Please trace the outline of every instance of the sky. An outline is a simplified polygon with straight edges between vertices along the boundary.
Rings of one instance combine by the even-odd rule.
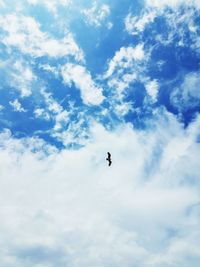
[[[200,257],[200,46],[200,0],[93,0],[0,0],[0,266],[5,267],[178,267],[199,267]],[[109,168],[106,159],[108,150],[111,154],[113,163]]]

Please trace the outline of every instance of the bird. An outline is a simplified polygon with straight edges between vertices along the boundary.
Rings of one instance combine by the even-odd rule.
[[[111,156],[110,152],[107,152],[108,156],[106,159],[108,162],[108,166],[111,166],[112,162],[111,160]]]

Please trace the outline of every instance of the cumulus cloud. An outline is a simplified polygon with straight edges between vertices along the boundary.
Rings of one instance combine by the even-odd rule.
[[[196,19],[197,15],[196,9],[197,5],[197,1],[181,1],[146,1],[144,8],[139,15],[133,15],[131,12],[124,18],[125,28],[128,33],[132,35],[139,35],[143,34],[145,29],[151,24],[154,30],[154,38],[156,42],[161,44],[167,46],[171,44],[175,44],[179,47],[187,47],[190,42],[190,47],[199,53],[199,35],[197,29],[198,28]],[[155,19],[156,18],[164,20],[166,29],[162,31],[155,27],[157,23]],[[170,7],[171,9],[167,8]]]
[[[135,16],[133,16],[130,12],[125,19],[125,27],[128,32],[129,33],[134,35],[144,31],[145,28],[147,24],[153,21],[156,16],[156,12],[154,11],[146,11],[141,17]]]
[[[102,78],[102,79],[106,80],[108,86],[113,97],[111,102],[112,108],[116,115],[120,118],[126,114],[133,109],[133,105],[134,99],[132,99],[132,103],[124,103],[123,99],[126,89],[128,89],[131,83],[145,79],[145,67],[149,57],[148,53],[144,49],[144,44],[139,42],[135,47],[131,46],[125,47],[121,47],[115,54],[113,58],[109,60],[107,65],[107,69]]]
[[[185,76],[183,82],[177,87],[173,90],[170,97],[171,101],[172,104],[181,111],[186,109],[198,107],[200,102],[200,96],[199,85],[200,81],[199,72],[192,72],[194,73],[190,73]]]
[[[72,81],[78,89],[79,88],[81,92],[81,96],[85,104],[97,105],[101,104],[104,98],[103,94],[102,93],[102,89],[97,85],[96,85],[91,76],[91,75],[84,66],[72,64],[67,64],[62,67],[62,74],[64,82],[68,85],[71,86]]]
[[[81,61],[83,60],[83,54],[82,52],[73,39],[72,34],[68,33],[63,39],[59,40],[52,38],[48,33],[40,31],[40,24],[32,17],[25,16],[21,15],[11,14],[7,14],[9,15],[2,16],[0,20],[0,26],[5,33],[6,33],[2,39],[2,41],[5,45],[18,48],[22,53],[28,54],[34,57],[38,57],[45,56],[54,57],[74,56],[76,60]]]
[[[174,266],[187,266],[189,257],[191,266],[197,266],[196,261],[200,256],[198,250],[194,248],[199,247],[198,228],[199,212],[199,193],[196,186],[199,185],[199,144],[195,142],[199,132],[200,122],[199,118],[186,130],[177,121],[174,116],[164,112],[160,118],[159,114],[151,129],[145,132],[135,130],[129,125],[121,126],[112,131],[108,131],[102,126],[96,123],[91,126],[91,135],[86,146],[78,150],[65,150],[58,152],[37,139],[24,138],[20,140],[14,139],[9,131],[4,131],[0,136],[1,149],[0,154],[1,173],[0,186],[1,216],[0,229],[2,233],[0,243],[1,264],[5,266],[36,266],[53,266],[70,264],[70,266],[132,266],[133,262],[140,266]],[[107,150],[112,153],[113,164],[109,169],[105,160]],[[45,148],[48,152],[43,153]]]
[[[190,47],[195,51],[199,51],[199,47],[197,44],[199,39],[199,35],[197,31],[196,13],[195,9],[187,5],[183,5],[185,12],[182,12],[180,8],[175,9],[171,12],[166,10],[162,13],[160,10],[157,11],[158,15],[162,15],[165,20],[168,29],[168,33],[166,35],[162,32],[158,34],[155,38],[157,41],[164,45],[169,45],[175,43],[177,47],[188,47],[188,43],[191,43]]]
[[[89,9],[85,9],[81,12],[84,14],[85,18],[88,23],[97,27],[101,26],[102,22],[108,17],[110,13],[110,9],[108,5],[104,4],[99,7],[96,1],[95,0],[91,8]],[[111,26],[110,22],[109,24],[108,22],[108,28],[112,27]]]
[[[1,79],[1,87],[8,86],[14,88],[20,93],[20,97],[29,97],[32,93],[32,88],[37,82],[37,78],[35,74],[33,72],[32,68],[29,63],[30,62],[23,60],[25,59],[18,59],[13,56],[14,57],[7,60],[4,60],[0,61]]]
[[[51,73],[55,75],[55,77],[58,77],[59,75],[59,68],[57,68],[48,64],[40,64],[39,67],[41,69]]]
[[[41,118],[48,121],[49,119],[50,121],[50,116],[48,112],[43,108],[37,108],[34,110],[34,114],[36,118]]]
[[[15,101],[9,101],[9,104],[13,107],[14,111],[21,112],[26,112],[26,111],[22,106],[20,102],[19,103],[18,99],[13,100]]]
[[[87,144],[89,135],[88,124],[90,124],[92,119],[88,116],[86,122],[86,117],[84,113],[84,112],[79,111],[77,120],[75,121],[70,121],[67,126],[67,128],[66,130],[63,126],[62,131],[54,131],[52,132],[52,136],[62,143],[65,147],[70,147],[77,148],[81,146],[83,146]]]
[[[16,86],[20,92],[22,98],[23,97],[27,97],[31,95],[32,83],[37,79],[35,75],[33,73],[31,68],[25,65],[20,61],[16,61],[14,64],[14,70],[11,75],[11,82],[15,88]]]
[[[157,80],[151,80],[153,81],[148,81],[145,85],[146,90],[148,95],[152,98],[152,99],[154,103],[157,99],[157,96],[159,88],[159,84],[158,84]]]
[[[107,82],[108,86],[110,89],[113,96],[116,96],[111,100],[112,109],[119,118],[127,113],[132,110],[133,106],[131,103],[124,103],[123,99],[125,91],[130,85],[133,82],[144,78],[144,70],[146,63],[148,59],[148,53],[145,52],[143,43],[140,43],[134,47],[130,46],[126,47],[121,47],[119,51],[116,52],[113,58],[108,61],[108,66],[106,71],[103,77]],[[132,98],[132,103],[134,100]]]
[[[139,61],[144,59],[144,53],[143,44],[139,44],[135,47],[130,46],[128,47],[121,47],[120,50],[115,53],[115,55],[110,61],[108,65],[108,69],[105,75],[105,78],[107,78],[111,76],[114,72],[116,70],[123,69],[127,68],[132,67],[134,61]]]

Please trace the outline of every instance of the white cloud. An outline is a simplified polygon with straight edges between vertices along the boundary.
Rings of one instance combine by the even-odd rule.
[[[0,27],[7,33],[5,37],[3,37],[2,41],[5,45],[10,46],[16,47],[21,50],[22,53],[29,54],[34,57],[39,57],[44,56],[55,57],[74,56],[77,61],[83,61],[83,54],[82,52],[73,39],[72,34],[68,33],[64,38],[60,40],[54,39],[47,33],[41,31],[39,23],[35,21],[33,17],[29,17],[21,15],[11,14],[3,16],[0,20]]]
[[[132,108],[132,105],[129,103],[121,103],[117,105],[114,105],[114,109],[116,113],[116,115],[117,113],[119,117],[123,116],[129,112]]]
[[[34,114],[36,118],[41,118],[48,121],[49,119],[50,121],[50,116],[48,112],[46,110],[42,108],[37,108],[34,110]]]
[[[0,110],[1,112],[4,108],[4,106],[2,105],[0,105]]]
[[[191,6],[200,7],[200,5],[196,6],[198,1],[168,1],[149,1],[147,0],[143,10],[138,16],[135,16],[130,13],[125,17],[125,27],[128,33],[134,35],[138,35],[144,32],[145,28],[151,23],[154,22],[155,17],[160,17],[162,16],[165,21],[166,25],[166,31],[155,31],[156,28],[154,28],[154,38],[157,44],[160,43],[166,46],[173,43],[180,47],[188,46],[188,39],[189,37],[190,47],[195,50],[199,52],[199,37],[197,31],[198,26],[195,20],[196,16],[196,12],[194,8],[191,8]],[[181,6],[184,7],[184,13]],[[168,7],[172,8],[171,10],[166,8]]]
[[[132,266],[133,262],[139,266],[168,267],[188,266],[188,256],[192,266],[198,266],[200,256],[198,251],[199,243],[199,179],[199,162],[200,152],[199,145],[195,140],[199,133],[200,121],[198,117],[187,131],[176,120],[173,116],[164,112],[154,124],[153,128],[146,131],[136,131],[129,125],[122,126],[111,132],[106,131],[100,124],[91,125],[91,136],[86,146],[78,150],[64,150],[58,153],[37,139],[13,139],[9,131],[3,132],[0,136],[0,163],[1,167],[0,188],[1,217],[0,226],[1,235],[0,246],[0,261],[2,266],[36,266],[60,266],[69,264],[74,267],[83,266],[128,266]],[[113,164],[109,169],[105,159],[107,151],[111,151]],[[41,152],[47,148],[49,156]],[[33,153],[35,145],[37,153]],[[169,235],[170,230],[175,234]],[[186,144],[181,148],[182,143]]]
[[[19,90],[21,94],[21,97],[27,97],[31,95],[31,91],[32,83],[37,79],[35,75],[33,73],[30,67],[23,65],[24,64],[20,61],[16,61],[14,65],[14,72],[12,72],[11,77],[11,83],[13,83],[13,86],[18,87]]]
[[[145,66],[148,59],[148,53],[144,52],[143,42],[134,47],[130,46],[126,47],[121,47],[119,51],[117,51],[112,59],[108,63],[107,71],[105,73],[102,78],[107,80],[108,87],[112,90],[112,95],[116,97],[112,97],[113,101],[110,102],[112,106],[112,110],[116,112],[117,116],[121,116],[131,110],[132,110],[133,106],[131,103],[124,105],[123,100],[125,89],[129,88],[130,84],[137,80],[141,80],[144,78]],[[123,111],[120,114],[120,110]],[[134,102],[134,98],[132,101]]]
[[[199,106],[200,100],[200,92],[199,87],[200,81],[199,72],[192,72],[194,73],[190,73],[185,76],[183,81],[181,85],[173,90],[170,97],[171,103],[175,106],[181,111],[182,109],[186,109]]]
[[[198,45],[196,45],[198,42],[198,34],[196,30],[197,23],[196,22],[196,13],[195,9],[186,6],[185,11],[183,13],[181,8],[175,8],[172,13],[168,10],[157,9],[157,15],[162,15],[165,19],[168,30],[167,31],[163,33],[163,32],[158,33],[155,37],[156,41],[166,46],[170,44],[174,43],[179,47],[186,47],[188,46],[188,42],[190,42],[190,47],[195,50],[198,51]]]
[[[40,64],[39,67],[44,70],[49,72],[52,73],[57,77],[59,76],[59,72],[58,68],[52,66],[48,64]]]
[[[112,106],[112,110],[116,112],[117,116],[122,116],[132,109],[133,105],[130,103],[126,105],[123,102],[124,93],[127,88],[129,88],[130,84],[137,80],[139,81],[144,79],[145,66],[149,56],[144,49],[144,43],[140,43],[134,47],[130,46],[126,47],[121,47],[119,51],[117,51],[112,59],[108,62],[108,66],[106,71],[102,78],[107,80],[108,87],[112,90],[112,95],[116,97],[112,97],[113,101],[110,102]],[[132,101],[134,102],[134,98]],[[120,110],[122,111],[120,114]]]
[[[47,9],[55,14],[57,12],[57,8],[60,7],[68,7],[71,3],[73,1],[69,0],[27,0],[27,2],[31,5],[44,5]]]
[[[0,7],[4,8],[5,6],[5,4],[3,0],[0,0]]]
[[[77,121],[72,121],[68,123],[67,129],[63,129],[62,131],[56,131],[52,132],[52,136],[61,142],[63,142],[61,143],[67,147],[69,146],[69,145],[73,147],[86,145],[88,142],[88,137],[89,135],[87,127],[83,126],[86,122],[85,118],[85,114],[83,112],[79,112],[78,115]],[[88,125],[91,120],[90,118],[87,118],[87,123]],[[60,129],[58,126],[58,130]]]
[[[52,267],[56,266],[85,267],[130,266],[157,267],[179,267],[198,266],[200,260],[199,211],[199,169],[200,145],[196,141],[199,136],[200,124],[199,117],[185,130],[173,115],[155,110],[156,121],[146,131],[139,131],[126,124],[109,131],[99,124],[91,124],[91,137],[83,126],[86,120],[85,112],[78,114],[77,122],[70,124],[69,111],[64,109],[46,89],[41,91],[46,106],[36,107],[34,113],[36,117],[54,121],[54,127],[51,134],[66,145],[79,139],[79,144],[86,145],[78,150],[66,150],[58,151],[39,139],[32,138],[15,139],[8,130],[0,134],[0,230],[1,234],[0,245],[0,265],[12,267]],[[117,88],[118,92],[122,92],[133,81],[141,78],[143,65],[148,56],[144,50],[144,46],[142,45],[121,48],[109,62],[105,77],[108,81],[109,89]],[[18,29],[13,31],[18,39],[10,40],[10,44],[35,57],[42,55],[57,56],[65,55],[64,48],[57,42],[65,42],[56,40],[46,33],[42,33],[38,24],[38,35],[32,32],[27,22],[19,24],[24,27],[23,31]],[[62,69],[63,79],[67,85],[73,84],[80,89],[84,104],[99,105],[103,100],[102,89],[95,81],[85,66],[67,63]],[[198,83],[199,85],[198,73],[192,73],[185,78],[178,95],[175,89],[172,101],[182,101],[187,107],[193,99],[199,99]],[[15,81],[18,81],[21,97],[29,96],[31,92],[30,87],[36,78],[30,66],[19,60],[13,68],[16,72]],[[147,92],[154,102],[156,100],[159,87],[157,80],[143,79]],[[143,15],[136,23],[136,31],[142,31],[153,17]],[[123,116],[130,110],[129,105],[119,100],[120,105],[110,107]],[[59,69],[43,63],[40,67],[58,76]],[[56,1],[40,1],[54,12],[58,6]],[[105,158],[108,150],[112,153],[113,165],[108,169]],[[25,111],[17,99],[9,104],[19,112]],[[98,26],[105,18],[91,24]],[[29,0],[35,3],[40,4],[38,0]],[[192,32],[195,32],[195,26],[191,26]],[[24,77],[20,77],[19,73],[24,73]],[[77,53],[69,52],[76,57]],[[20,42],[20,37],[26,43]],[[12,35],[10,28],[7,32]],[[89,138],[85,141],[86,134]]]
[[[102,22],[108,17],[110,13],[110,9],[108,5],[104,4],[99,7],[96,1],[95,2],[94,0],[93,5],[90,9],[86,9],[81,12],[84,14],[85,18],[88,23],[97,27],[101,26]],[[112,24],[108,24],[108,29],[111,25]]]
[[[198,8],[200,7],[200,3],[199,0],[161,0],[163,1],[157,0],[146,0],[145,3],[146,5],[150,7],[163,8],[167,6],[172,7],[174,8],[179,6],[182,5],[194,6]]]
[[[26,112],[26,111],[22,106],[20,102],[19,103],[18,99],[13,100],[15,101],[9,101],[9,104],[13,107],[14,111],[21,112]]]
[[[35,109],[34,114],[35,112],[36,117],[40,117],[46,120],[49,120],[51,117],[55,122],[55,126],[54,124],[53,132],[56,131],[61,130],[63,125],[66,125],[69,121],[69,112],[63,109],[63,108],[60,103],[59,103],[52,97],[51,93],[47,92],[48,91],[43,88],[41,90],[41,94],[44,98],[45,103],[46,105],[46,109],[40,108]]]
[[[27,97],[31,95],[32,93],[32,88],[35,84],[37,82],[37,78],[33,72],[31,67],[29,63],[23,59],[16,59],[13,55],[13,58],[4,61],[0,61],[0,67],[2,75],[1,78],[2,83],[1,86],[9,85],[9,87],[15,88],[20,93],[20,97]]]
[[[152,98],[152,99],[154,103],[157,99],[157,96],[159,88],[159,84],[158,84],[157,80],[150,80],[152,81],[148,81],[145,85],[146,90],[149,96]]]
[[[133,16],[130,12],[125,19],[125,27],[127,31],[131,34],[140,34],[138,33],[143,32],[147,24],[153,21],[156,16],[156,12],[154,11],[146,11],[141,17],[135,16]]]
[[[107,27],[109,30],[113,27],[113,23],[109,22],[107,23]]]
[[[103,94],[102,93],[102,88],[98,87],[93,80],[90,73],[87,70],[84,66],[72,64],[68,63],[62,67],[62,73],[63,79],[66,84],[70,86],[72,82],[74,83],[76,87],[80,89],[82,99],[85,104],[97,105],[101,104],[104,98]]]
[[[64,110],[60,112],[56,115],[55,119],[56,123],[54,127],[54,131],[56,131],[62,129],[63,124],[66,125],[69,120],[69,112],[65,110]]]
[[[145,55],[144,53],[143,44],[139,44],[135,47],[130,46],[128,47],[121,47],[119,51],[116,52],[115,56],[111,59],[109,63],[107,73],[106,71],[105,78],[106,78],[110,77],[114,72],[115,70],[129,68],[133,66],[133,62],[135,61],[139,61],[143,60]]]

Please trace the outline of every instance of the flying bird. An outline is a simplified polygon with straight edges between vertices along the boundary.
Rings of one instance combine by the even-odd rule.
[[[108,157],[106,159],[108,162],[108,166],[111,166],[112,163],[111,158],[111,154],[108,152],[107,151]]]

